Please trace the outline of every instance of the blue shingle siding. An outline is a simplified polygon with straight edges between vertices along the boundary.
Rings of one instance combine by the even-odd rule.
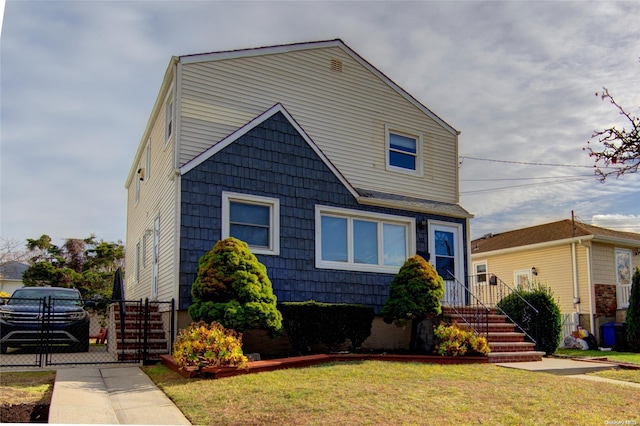
[[[372,306],[378,314],[387,296],[392,274],[315,269],[315,208],[316,204],[413,217],[419,221],[423,219],[446,220],[464,224],[464,220],[391,209],[360,205],[282,114],[277,113],[217,153],[182,176],[181,185],[180,292],[179,308],[186,309],[191,303],[190,288],[196,276],[198,261],[221,237],[221,204],[222,190],[280,199],[280,256],[256,255],[266,267],[278,301],[303,301],[311,299],[322,302],[347,303],[360,303]],[[427,235],[417,239],[417,252],[427,252]],[[423,228],[417,231],[427,234]]]

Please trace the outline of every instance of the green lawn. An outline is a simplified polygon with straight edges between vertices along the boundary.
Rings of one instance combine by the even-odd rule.
[[[602,425],[609,421],[640,422],[640,389],[617,385],[503,368],[488,364],[476,365],[441,365],[365,361],[326,364],[307,368],[283,370],[215,380],[184,378],[161,365],[145,367],[145,371],[176,404],[194,424],[239,425],[251,424],[306,425],[459,424],[538,425],[543,424]]]
[[[640,364],[640,353],[624,352],[590,350],[570,349],[558,349],[555,354],[556,356],[579,357],[605,357],[610,361],[635,364]]]

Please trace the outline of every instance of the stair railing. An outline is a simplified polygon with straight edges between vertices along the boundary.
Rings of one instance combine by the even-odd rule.
[[[444,304],[454,311],[467,327],[474,331],[478,335],[482,334],[478,329],[478,325],[484,324],[484,337],[488,339],[489,327],[489,315],[491,310],[486,306],[469,289],[466,284],[457,279],[453,273],[446,271],[451,279],[445,280],[445,294],[443,300]],[[472,323],[466,318],[472,318]],[[465,310],[461,311],[462,307]]]
[[[473,283],[474,294],[487,305],[496,308],[500,314],[505,315],[509,321],[513,323],[517,329],[535,344],[537,344],[537,331],[539,311],[525,299],[523,298],[517,290],[510,286],[495,275],[486,273],[473,275],[469,277],[469,281]],[[522,321],[518,322],[505,312],[498,308],[498,302],[514,293],[525,306],[522,317]],[[536,339],[531,335],[536,335]]]

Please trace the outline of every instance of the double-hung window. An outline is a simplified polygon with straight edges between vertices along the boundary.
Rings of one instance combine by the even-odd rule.
[[[222,196],[222,238],[234,237],[247,243],[254,254],[266,254],[279,255],[279,199],[223,191]]]
[[[415,252],[415,222],[413,218],[372,213],[322,206],[316,206],[316,267],[321,268],[396,273],[409,256]]]
[[[388,170],[411,173],[411,174],[422,175],[422,148],[423,140],[421,133],[408,131],[398,130],[387,125],[385,129],[386,133],[387,167]]]

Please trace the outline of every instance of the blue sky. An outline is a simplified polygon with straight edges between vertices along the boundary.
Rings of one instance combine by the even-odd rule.
[[[572,210],[582,222],[640,233],[640,173],[599,183],[592,172],[593,163],[583,149],[594,130],[624,123],[615,108],[593,95],[604,86],[630,111],[640,114],[640,2],[191,2],[7,1],[4,5],[0,51],[0,180],[0,237],[22,241],[46,233],[55,239],[87,237],[91,232],[108,241],[125,240],[126,198],[124,183],[171,56],[205,52],[339,38],[460,132],[460,204],[476,216],[472,221],[472,237],[570,218]]]

